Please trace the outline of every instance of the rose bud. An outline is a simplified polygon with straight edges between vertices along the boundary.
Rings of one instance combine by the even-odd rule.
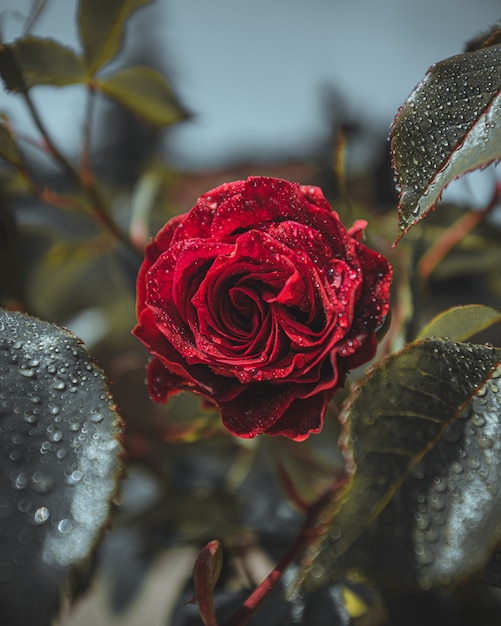
[[[250,438],[259,434],[282,435],[299,441],[321,430],[328,401],[344,382],[348,371],[372,359],[376,349],[376,332],[388,311],[392,269],[386,259],[360,242],[366,223],[360,220],[347,231],[319,188],[266,177],[251,177],[244,181],[228,182],[201,196],[189,212],[171,219],[148,244],[137,282],[137,325],[133,331],[153,355],[147,370],[148,390],[153,401],[164,402],[175,392],[189,389],[218,406],[225,426],[235,436]]]

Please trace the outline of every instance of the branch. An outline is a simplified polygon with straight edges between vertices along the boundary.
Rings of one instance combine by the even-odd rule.
[[[54,142],[41,118],[29,92],[23,92],[24,99],[37,128],[42,136],[49,152],[52,156],[62,167],[67,174],[77,187],[83,191],[90,201],[95,220],[113,235],[118,241],[136,252],[140,252],[134,245],[129,238],[119,227],[113,220],[108,213],[104,202],[96,187],[94,179],[84,178],[80,174],[59,149]]]
[[[311,542],[321,534],[324,529],[318,522],[320,512],[337,497],[341,490],[348,480],[348,474],[345,474],[337,481],[309,508],[301,529],[297,537],[270,573],[251,594],[240,608],[225,622],[222,626],[244,626],[271,591],[275,588],[286,570]]]

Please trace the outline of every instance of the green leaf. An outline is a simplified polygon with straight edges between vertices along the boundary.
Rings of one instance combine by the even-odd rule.
[[[7,90],[15,92],[24,92],[36,85],[46,85],[61,86],[83,82],[86,78],[81,59],[70,49],[50,39],[40,38],[29,36],[11,43],[0,46],[0,75]]]
[[[391,147],[399,190],[399,238],[436,206],[445,187],[454,179],[474,169],[485,166],[501,157],[501,45],[496,45],[449,58],[431,67],[423,80],[411,94],[396,116],[391,134]]]
[[[61,593],[73,566],[89,556],[108,520],[111,498],[115,495],[120,464],[120,423],[103,375],[75,337],[61,328],[22,314],[0,310],[0,467],[0,517],[2,528],[0,539],[0,611],[2,622],[14,626],[29,624],[48,625],[59,606]]]
[[[153,68],[142,66],[137,66],[121,70],[109,78],[97,80],[97,85],[105,94],[116,100],[122,105],[147,121],[158,126],[167,126],[183,119],[184,115],[177,101],[164,76]]]
[[[457,341],[466,341],[474,335],[501,321],[501,309],[480,305],[474,305],[457,306],[439,314],[428,324],[422,329],[416,339],[421,340],[431,337],[445,337]]]
[[[151,2],[151,0],[105,0],[80,0],[78,20],[81,40],[84,48],[85,62],[90,75],[94,75],[97,71],[115,57],[122,45],[123,40],[125,23],[133,11],[142,6]]]
[[[501,531],[501,494],[498,488],[501,478],[501,412],[500,369],[501,349],[437,339],[409,345],[400,353],[391,357],[372,371],[357,391],[344,414],[350,433],[345,442],[348,458],[352,457],[357,466],[350,484],[334,511],[329,531],[316,549],[316,558],[306,582],[311,586],[338,578],[353,569],[383,585],[406,587],[417,585],[426,589],[436,585],[456,583],[482,568],[489,559]]]
[[[0,158],[1,158],[15,166],[20,166],[22,163],[22,157],[19,148],[11,131],[5,121],[0,121]]]

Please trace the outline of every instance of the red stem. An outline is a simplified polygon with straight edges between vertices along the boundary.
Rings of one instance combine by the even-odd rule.
[[[501,195],[501,181],[497,181],[495,187],[493,195],[487,206],[480,210],[470,211],[463,215],[449,228],[444,233],[430,248],[422,257],[419,263],[418,274],[422,279],[427,280],[435,268],[444,257],[475,227],[481,222],[484,218],[497,204]]]
[[[321,533],[321,528],[315,527],[320,513],[325,506],[335,498],[348,479],[348,475],[343,475],[340,480],[336,481],[308,510],[306,518],[298,535],[277,564],[270,573],[251,594],[244,603],[222,626],[244,626],[267,596],[276,586],[287,568],[311,542],[315,538]]]

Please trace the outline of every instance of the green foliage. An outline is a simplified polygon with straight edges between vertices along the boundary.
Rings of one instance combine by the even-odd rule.
[[[111,76],[97,81],[96,86],[105,94],[114,99],[122,105],[153,125],[166,126],[181,120],[184,116],[178,103],[164,76],[160,72],[148,67],[138,66],[123,69]]]
[[[0,570],[0,604],[3,621],[11,626],[33,623],[47,624],[60,605],[61,594],[73,567],[88,557],[107,522],[110,511],[110,501],[117,491],[120,447],[120,420],[115,410],[103,373],[92,361],[77,339],[65,330],[22,314],[0,310],[0,441],[2,447],[0,481],[0,516],[2,523]]]
[[[84,55],[86,67],[89,77],[93,75],[116,56],[122,45],[125,25],[132,12],[136,9],[151,2],[151,0],[108,0],[104,2],[100,0],[80,0],[78,19],[81,40],[84,48]]]
[[[317,550],[309,581],[313,585],[330,580],[338,580],[342,574],[353,569],[374,580],[396,588],[404,588],[417,584],[426,589],[437,585],[455,583],[480,570],[488,560],[501,530],[501,520],[498,514],[501,503],[497,487],[501,478],[501,430],[499,422],[501,395],[497,380],[500,375],[501,349],[436,339],[409,345],[401,352],[390,357],[372,371],[359,385],[344,413],[346,454],[356,465],[352,480],[333,513],[329,533]]]
[[[414,90],[400,110],[395,120],[391,136],[393,158],[400,188],[399,211],[399,238],[435,207],[445,187],[453,180],[469,171],[486,165],[501,158],[501,130],[497,121],[501,114],[501,45],[497,45],[452,57],[433,66],[419,85]]]
[[[3,45],[0,49],[0,74],[7,90],[15,92],[24,92],[34,86],[41,85],[63,86],[83,82],[85,78],[84,68],[81,59],[70,49],[52,40],[28,36],[9,45]]]
[[[455,307],[440,314],[436,317],[421,330],[416,339],[421,340],[432,337],[446,337],[459,342],[468,340],[474,335],[484,330],[501,321],[501,309],[479,305],[471,305]]]
[[[9,126],[7,124],[5,120],[0,125],[0,155],[2,159],[13,165],[18,167],[22,165],[22,157],[18,146]]]

